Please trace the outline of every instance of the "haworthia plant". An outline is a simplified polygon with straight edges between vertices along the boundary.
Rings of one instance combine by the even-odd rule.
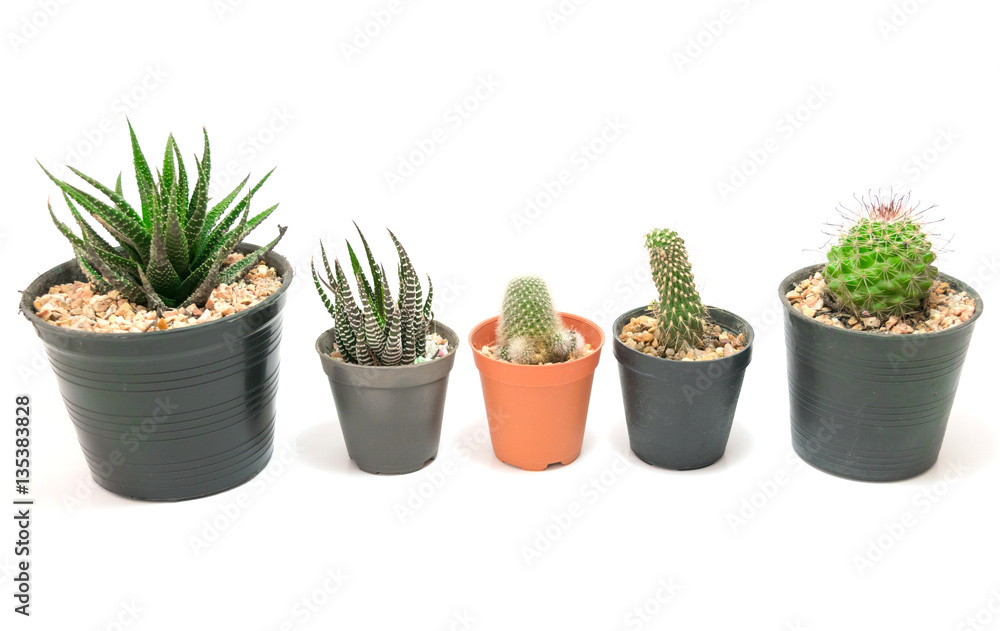
[[[367,241],[360,229],[355,226],[358,230],[371,276],[371,281],[366,274],[361,261],[348,241],[347,246],[359,297],[356,301],[343,267],[337,258],[331,268],[324,246],[319,244],[326,278],[316,272],[315,261],[311,265],[314,285],[327,310],[334,319],[334,330],[337,349],[344,361],[365,366],[396,366],[413,364],[426,353],[426,337],[430,332],[433,321],[432,309],[433,287],[429,275],[427,297],[423,299],[419,278],[405,250],[394,234],[389,231],[398,255],[398,272],[400,284],[396,300],[392,297],[385,269],[376,263]]]
[[[666,229],[654,229],[646,235],[646,247],[649,253],[651,273],[660,298],[650,305],[658,318],[657,335],[660,343],[668,348],[679,348],[686,344],[693,348],[702,348],[702,338],[705,328],[706,311],[696,287],[684,240],[674,231]]]
[[[499,358],[510,363],[531,365],[564,362],[572,355],[585,349],[583,337],[576,331],[565,328],[554,308],[550,294],[544,280],[537,276],[522,276],[510,280],[505,290],[497,330],[497,342]]]
[[[228,267],[224,263],[246,236],[273,212],[277,204],[254,216],[250,216],[251,198],[272,173],[266,175],[246,193],[234,207],[230,207],[250,178],[245,179],[227,196],[209,209],[208,202],[211,161],[208,133],[203,128],[204,150],[200,160],[195,156],[197,175],[193,189],[189,191],[187,174],[180,151],[172,135],[168,137],[162,165],[155,179],[129,121],[134,167],[140,202],[138,211],[123,197],[120,173],[114,188],[108,187],[70,166],[70,170],[108,199],[110,203],[55,177],[39,163],[45,173],[60,189],[81,234],[77,235],[56,217],[49,203],[49,213],[56,226],[70,242],[81,270],[98,291],[117,290],[123,298],[156,309],[203,305],[218,284],[236,282],[255,266],[274,248],[285,232],[285,227],[280,226],[277,238]],[[88,213],[111,235],[118,245],[113,245],[85,220],[79,208]]]
[[[824,275],[830,293],[840,307],[858,316],[872,315],[884,318],[894,315],[901,316],[919,309],[929,296],[938,271],[933,265],[936,258],[931,242],[907,196],[883,198],[872,194],[868,199],[862,200],[862,210],[855,222],[844,230],[827,255],[828,262]]]

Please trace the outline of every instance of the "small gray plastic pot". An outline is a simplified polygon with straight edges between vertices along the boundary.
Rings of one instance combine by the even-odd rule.
[[[328,377],[338,416],[349,456],[363,472],[379,474],[404,474],[420,470],[437,455],[439,444],[449,375],[453,367],[459,340],[453,329],[435,322],[433,330],[449,342],[449,351],[446,356],[419,364],[400,366],[360,366],[331,358],[335,343],[334,329],[329,329],[319,336],[315,345],[324,371]]]
[[[753,329],[747,321],[730,312],[712,307],[707,307],[711,322],[736,335],[743,334],[746,340],[746,348],[728,357],[705,361],[680,361],[650,356],[625,345],[618,336],[631,319],[643,315],[650,315],[649,308],[644,306],[625,313],[615,321],[613,332],[613,351],[618,364],[630,447],[637,457],[649,464],[667,469],[684,470],[703,468],[717,462],[724,454],[732,427],[746,369],[752,357]]]
[[[784,297],[801,282],[825,268],[823,264],[800,269],[783,280],[778,288],[784,311],[793,449],[805,462],[821,470],[845,478],[864,481],[894,481],[913,477],[930,469],[937,461],[974,327],[983,310],[983,300],[970,286],[943,273],[938,276],[959,291],[966,291],[976,302],[976,314],[966,322],[938,332],[904,335],[859,331],[835,327],[805,316]]]

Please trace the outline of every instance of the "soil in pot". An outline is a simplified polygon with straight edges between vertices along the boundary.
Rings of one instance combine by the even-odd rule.
[[[315,347],[328,378],[349,456],[360,469],[369,473],[404,474],[419,470],[436,457],[439,446],[449,375],[453,367],[459,340],[453,329],[435,322],[431,339],[437,347],[437,358],[405,366],[362,366],[346,362],[336,355],[334,328],[324,332],[317,340]],[[445,343],[448,352],[441,356],[441,342]]]
[[[960,291],[947,281],[939,279],[932,285],[930,296],[918,311],[904,316],[893,316],[883,319],[873,316],[858,316],[837,308],[835,303],[828,295],[826,283],[821,272],[817,272],[799,283],[784,295],[790,305],[808,317],[827,325],[854,330],[897,334],[902,335],[928,333],[945,330],[970,320],[976,314],[976,302],[967,291]]]
[[[142,334],[109,334],[58,326],[35,313],[35,301],[53,287],[84,281],[75,259],[40,275],[22,294],[21,310],[42,340],[89,467],[97,484],[119,495],[146,500],[183,500],[214,494],[244,483],[265,467],[272,453],[278,380],[282,314],[293,271],[287,260],[271,251],[264,259],[283,281],[277,291],[252,307],[210,322],[169,330],[154,329]],[[257,248],[246,243],[238,249],[245,253]]]
[[[474,350],[473,357],[480,374],[491,440],[495,455],[501,461],[528,471],[541,471],[553,463],[571,464],[581,452],[594,374],[604,342],[604,334],[597,325],[581,317],[565,313],[558,313],[564,325],[580,333],[591,350],[577,359],[560,363],[539,365],[522,365],[505,362],[483,353],[495,345],[498,317],[493,317],[480,323],[470,332],[469,341]]]
[[[643,313],[634,317],[620,329],[619,340],[629,348],[650,356],[678,361],[707,361],[731,356],[743,350],[747,344],[746,334],[741,331],[729,331],[716,322],[708,322],[702,340],[702,348],[693,348],[686,343],[676,348],[661,346],[657,337],[658,321],[651,313]]]
[[[819,288],[824,265],[815,265],[790,274],[779,286],[779,295],[784,303],[790,410],[793,448],[806,462],[823,471],[851,479],[870,481],[890,481],[911,478],[931,468],[937,460],[976,322],[983,310],[982,298],[968,286],[954,278],[940,273],[938,289],[949,286],[926,303],[924,316],[894,323],[886,332],[889,322],[871,323],[871,331],[854,328],[846,314],[821,313],[828,305],[816,309],[815,296],[807,300],[814,306],[791,305],[810,290],[802,284],[804,280]],[[943,312],[950,289],[974,302],[974,310],[962,321],[968,310]],[[929,321],[938,321],[939,330],[922,332]],[[915,330],[903,333],[902,323]],[[828,314],[831,323],[819,318]]]
[[[58,326],[83,331],[110,333],[133,333],[180,328],[213,321],[249,309],[277,291],[282,286],[282,278],[273,267],[269,267],[263,261],[237,282],[230,285],[222,284],[215,288],[203,307],[191,306],[163,311],[158,319],[156,311],[123,299],[113,289],[106,294],[96,293],[90,283],[79,280],[50,287],[46,293],[34,299],[32,305],[37,316],[42,320]],[[228,266],[242,259],[244,254],[236,252],[230,255],[223,264]]]
[[[753,331],[749,323],[732,313],[708,306],[709,320],[703,349],[669,349],[651,348],[656,335],[646,335],[655,330],[656,322],[647,307],[640,307],[622,315],[616,320],[613,331],[620,332],[615,338],[614,353],[618,361],[630,447],[641,460],[658,467],[680,470],[697,469],[713,464],[724,454],[732,426],[745,372],[752,355]]]

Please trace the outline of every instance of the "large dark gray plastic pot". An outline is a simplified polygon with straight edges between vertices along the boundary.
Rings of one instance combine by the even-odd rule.
[[[969,321],[943,331],[925,334],[900,335],[842,329],[810,319],[791,306],[784,295],[825,266],[817,265],[801,269],[787,277],[779,287],[779,296],[784,306],[792,440],[795,451],[810,465],[838,476],[865,481],[893,481],[917,476],[933,466],[938,457],[974,327],[983,310],[983,301],[975,291],[957,279],[941,274],[940,278],[959,291],[967,291],[976,302],[976,313]]]
[[[711,320],[725,330],[738,335],[742,333],[747,343],[743,350],[729,357],[705,361],[680,361],[653,357],[628,347],[618,337],[630,320],[641,315],[651,315],[646,306],[626,312],[615,321],[613,331],[615,357],[618,362],[630,447],[637,457],[650,464],[668,469],[685,470],[701,468],[712,464],[723,457],[731,430],[746,369],[751,360],[754,332],[749,323],[731,312],[707,306]]]
[[[249,309],[214,321],[174,330],[139,333],[96,333],[63,328],[41,320],[34,312],[33,300],[54,285],[84,280],[75,261],[66,262],[41,275],[22,293],[21,310],[41,337],[94,481],[107,490],[126,497],[148,500],[186,500],[220,492],[247,482],[267,464],[272,452],[278,380],[282,311],[294,271],[286,259],[272,252],[265,260],[284,279],[280,290]],[[246,243],[238,251],[248,252],[257,247]]]
[[[333,359],[330,355],[335,346],[334,329],[327,330],[317,339],[315,347],[329,381],[349,456],[361,470],[371,473],[403,474],[419,470],[437,456],[449,375],[452,369],[459,340],[454,330],[435,322],[435,331],[449,341],[449,353],[441,358],[415,365],[366,367]]]

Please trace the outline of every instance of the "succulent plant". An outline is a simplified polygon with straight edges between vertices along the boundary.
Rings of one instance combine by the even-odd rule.
[[[563,362],[586,347],[581,333],[565,328],[556,313],[547,286],[542,278],[535,276],[516,277],[509,282],[504,294],[501,314],[498,321],[497,332],[498,355],[501,359],[517,364],[539,364]]]
[[[198,177],[189,195],[188,180],[181,154],[172,135],[168,136],[162,169],[155,180],[129,122],[135,172],[141,203],[138,213],[123,196],[121,173],[113,190],[70,166],[74,173],[110,200],[110,204],[55,177],[39,163],[45,173],[61,190],[72,215],[82,232],[79,236],[57,218],[49,202],[49,212],[55,225],[71,243],[81,271],[98,291],[117,290],[123,298],[157,310],[192,305],[202,306],[218,284],[236,282],[269,253],[286,231],[280,225],[278,238],[226,267],[224,262],[246,236],[273,212],[275,205],[251,218],[249,212],[251,198],[272,173],[266,175],[230,210],[230,205],[246,184],[248,177],[214,207],[208,208],[208,191],[211,164],[208,134],[203,128],[204,152],[201,161],[195,156]],[[119,244],[114,246],[86,221],[74,202],[91,215]]]
[[[396,301],[391,295],[388,278],[384,268],[376,263],[367,241],[358,228],[372,277],[369,281],[351,244],[347,243],[353,273],[356,280],[361,306],[356,302],[346,275],[338,259],[333,260],[335,268],[331,269],[324,246],[320,243],[322,259],[326,274],[325,280],[317,272],[313,261],[311,265],[314,284],[327,310],[335,321],[335,337],[337,349],[344,361],[365,366],[390,366],[409,365],[420,361],[426,353],[426,337],[430,331],[433,321],[432,307],[433,287],[429,275],[426,301],[422,299],[422,291],[418,276],[405,250],[393,233],[388,231],[395,245],[399,259],[398,263],[399,289]]]
[[[852,224],[846,227],[828,253],[824,277],[830,294],[840,307],[858,316],[870,315],[884,318],[894,315],[901,316],[919,309],[929,295],[938,271],[933,265],[936,257],[931,241],[920,220],[920,213],[909,204],[909,196],[897,196],[890,194],[889,198],[873,195],[861,200],[862,208]]]
[[[666,229],[654,229],[646,235],[646,247],[649,252],[651,273],[660,298],[650,305],[658,320],[657,333],[660,344],[670,348],[679,348],[686,344],[693,348],[701,348],[703,344],[702,337],[705,330],[706,311],[696,287],[684,241],[676,232]]]

